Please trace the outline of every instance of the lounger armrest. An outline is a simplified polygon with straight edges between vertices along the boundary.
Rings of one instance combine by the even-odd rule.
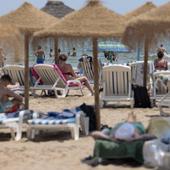
[[[71,83],[81,83],[80,80],[69,80],[66,82]]]

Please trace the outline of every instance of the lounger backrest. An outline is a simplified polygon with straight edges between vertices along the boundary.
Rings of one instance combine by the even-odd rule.
[[[87,77],[89,81],[94,81],[94,72],[93,61],[90,62],[88,58],[86,57],[84,57],[80,63],[81,67],[83,70],[84,77],[85,75]],[[102,67],[100,61],[99,63],[99,82],[101,79],[101,73]]]
[[[111,66],[105,66],[103,69],[103,74],[104,88],[104,92],[106,96],[129,96],[130,98],[131,94],[131,70],[129,66],[117,65],[113,65]]]
[[[25,78],[24,73],[24,66],[16,65],[7,65],[9,66],[4,66],[2,69],[2,70],[4,74],[8,74],[12,79],[12,80],[15,84],[17,82],[21,85],[19,86],[24,86],[24,76]]]
[[[158,72],[154,72],[153,76],[154,86],[154,95],[160,94],[158,95],[164,94],[168,92],[167,90],[170,90],[170,89],[169,85],[170,87],[169,81],[170,83],[170,71],[156,71]]]
[[[132,84],[137,84],[135,85],[143,86],[143,79],[144,65],[144,61],[139,61],[131,63],[130,63],[132,75]],[[152,61],[148,61],[148,65],[147,69],[148,75],[147,73],[148,77],[148,84],[150,81],[151,75],[153,74],[154,70],[154,65]]]
[[[54,65],[44,64],[36,64],[38,65],[34,65],[34,69],[41,79],[43,83],[43,85],[54,85],[57,80],[59,79],[59,81],[57,85],[59,87],[65,87],[66,83],[64,79],[64,77],[62,77],[62,73],[57,70],[58,67],[57,66],[55,67]]]

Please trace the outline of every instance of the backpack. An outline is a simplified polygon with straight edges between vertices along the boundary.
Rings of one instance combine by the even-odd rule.
[[[84,112],[87,117],[89,117],[89,131],[91,132],[97,130],[96,125],[96,116],[95,112],[94,107],[90,105],[86,105],[84,102],[83,104],[78,107],[78,108]]]
[[[141,108],[151,108],[151,104],[149,95],[148,94],[147,89],[146,87],[138,86],[133,86],[132,88],[134,92],[134,102],[135,100],[134,105],[134,107]]]

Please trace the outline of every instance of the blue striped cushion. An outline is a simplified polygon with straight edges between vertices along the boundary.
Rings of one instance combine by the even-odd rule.
[[[56,119],[53,117],[45,117],[47,118],[37,119],[33,119],[28,121],[29,124],[36,125],[49,125],[64,124],[71,123],[75,123],[76,120],[74,116],[74,118],[60,119]]]
[[[0,124],[2,124],[5,119],[7,119],[6,115],[4,113],[0,113]]]

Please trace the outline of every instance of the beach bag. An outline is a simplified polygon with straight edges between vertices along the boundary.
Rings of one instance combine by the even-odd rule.
[[[96,125],[96,116],[95,112],[94,107],[90,105],[86,105],[84,102],[83,104],[78,107],[78,108],[84,112],[85,114],[85,116],[89,117],[89,131],[91,132],[97,130]]]
[[[133,86],[133,88],[132,88],[134,92],[134,107],[139,108],[151,108],[151,104],[149,95],[148,94],[147,89],[146,87],[138,86]]]

